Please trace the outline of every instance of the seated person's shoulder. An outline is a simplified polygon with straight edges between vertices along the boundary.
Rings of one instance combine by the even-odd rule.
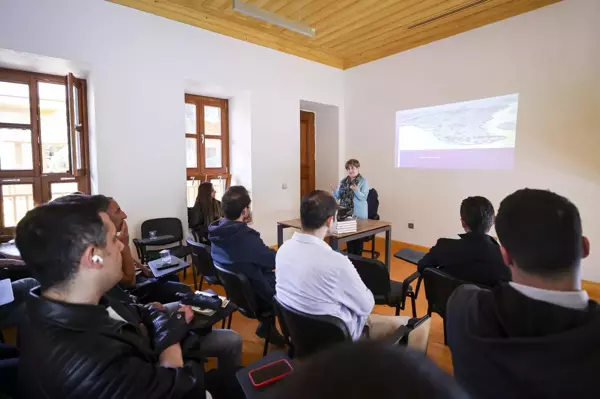
[[[473,284],[464,284],[456,288],[448,300],[447,305],[449,315],[453,309],[459,309],[459,311],[455,313],[464,313],[469,308],[479,308],[482,303],[490,302],[492,294],[492,293],[489,289],[483,288]]]
[[[447,250],[451,248],[453,248],[461,244],[461,240],[457,238],[452,238],[442,237],[437,240],[436,244],[432,247],[431,248],[429,252],[439,252]]]
[[[442,237],[438,239],[435,245],[436,246],[450,246],[458,244],[461,240],[458,238],[454,238]]]
[[[355,266],[352,262],[346,255],[336,251],[328,251],[323,258],[323,263],[327,262],[327,266],[334,270],[338,271],[343,270],[355,270]]]

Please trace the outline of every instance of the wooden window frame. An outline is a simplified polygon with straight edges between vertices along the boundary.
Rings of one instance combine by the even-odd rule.
[[[196,109],[196,133],[185,132],[185,138],[192,138],[196,140],[197,164],[197,168],[186,168],[187,180],[192,180],[202,182],[209,181],[213,179],[224,179],[227,189],[230,185],[231,177],[230,172],[229,125],[229,119],[228,100],[203,96],[189,94],[185,94],[185,103],[195,105]],[[216,136],[206,135],[204,123],[204,106],[212,106],[221,108],[221,136]],[[221,139],[221,151],[222,166],[219,168],[209,168],[205,167],[205,139]]]
[[[0,123],[0,128],[31,130],[32,157],[33,165],[32,170],[0,170],[0,234],[14,234],[15,227],[4,227],[4,216],[2,186],[14,184],[33,184],[34,206],[49,201],[51,197],[51,183],[77,182],[79,191],[86,193],[90,193],[89,152],[89,139],[87,115],[87,86],[85,80],[76,78],[71,74],[67,76],[60,76],[0,68],[0,81],[7,82],[25,84],[29,85],[29,99],[30,119],[29,124]],[[41,121],[40,115],[38,82],[61,84],[65,86],[66,92],[67,124],[69,143],[69,171],[60,173],[47,173],[43,172],[42,157]],[[74,92],[77,92],[77,107],[75,107]],[[79,135],[79,146],[75,145],[78,131]],[[81,167],[77,168],[77,159],[81,160]],[[76,124],[75,110],[79,111],[76,119],[80,122]]]

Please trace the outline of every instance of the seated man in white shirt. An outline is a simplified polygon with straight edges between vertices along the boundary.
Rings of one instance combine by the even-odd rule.
[[[346,256],[333,250],[324,240],[332,227],[337,209],[337,203],[331,194],[317,189],[305,196],[301,203],[302,233],[297,233],[280,247],[276,256],[276,297],[285,305],[302,312],[317,315],[331,315],[339,318],[345,322],[354,340],[358,340],[362,335],[365,324],[369,324],[369,337],[374,338],[382,338],[391,334],[402,325],[406,324],[410,318],[402,316],[385,316],[370,314],[373,309],[374,301],[372,292],[366,287],[352,263]],[[429,328],[420,328],[411,333],[417,335],[421,333],[428,334]]]

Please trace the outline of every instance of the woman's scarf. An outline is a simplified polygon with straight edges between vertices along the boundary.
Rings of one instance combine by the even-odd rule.
[[[341,181],[340,186],[339,192],[340,202],[340,206],[347,209],[347,215],[353,215],[354,211],[354,192],[350,186],[354,185],[358,187],[361,180],[362,180],[362,176],[359,173],[353,180],[349,175]]]

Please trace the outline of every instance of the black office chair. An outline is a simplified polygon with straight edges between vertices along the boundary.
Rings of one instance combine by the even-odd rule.
[[[456,288],[464,284],[469,284],[469,283],[455,278],[447,274],[436,268],[426,268],[422,274],[424,284],[428,303],[428,309],[427,314],[437,313],[443,318],[444,337],[444,341],[446,344],[446,327],[445,322],[446,308],[448,300]]]
[[[269,339],[271,332],[271,328],[274,328],[275,316],[273,311],[263,311],[259,309],[255,298],[255,294],[249,281],[243,274],[234,272],[222,266],[215,262],[214,264],[217,275],[225,289],[228,298],[238,307],[238,311],[246,317],[259,320],[268,323],[263,353],[263,356],[267,354]]]
[[[215,284],[218,285],[222,285],[217,275],[212,259],[210,246],[206,244],[195,241],[189,236],[186,241],[191,252],[194,276],[194,285],[196,290],[202,290],[203,283],[206,279],[209,285]],[[200,283],[198,287],[196,277],[199,272],[200,274]]]
[[[158,218],[144,221],[141,226],[142,239],[150,238],[150,231],[155,231],[157,236],[164,236],[169,235],[174,237],[168,240],[160,240],[159,249],[148,249],[148,247],[155,247],[155,245],[146,244],[146,245],[140,243],[139,240],[133,240],[139,257],[142,263],[146,263],[151,260],[158,259],[160,250],[168,248],[173,256],[184,259],[191,254],[191,249],[183,245],[184,234],[181,220],[177,218]]]
[[[336,317],[328,315],[313,315],[304,313],[293,309],[285,305],[274,297],[274,308],[279,320],[282,331],[286,340],[290,345],[290,357],[304,358],[337,343],[347,341],[351,341],[352,337],[345,323],[340,319]]]
[[[380,216],[378,214],[379,203],[378,196],[378,192],[373,188],[369,190],[367,198],[368,214],[368,219],[373,220],[380,220]],[[371,242],[371,249],[363,249],[363,252],[371,253],[371,258],[378,259],[381,254],[375,250],[375,241],[376,235],[372,235],[372,236],[364,238],[364,242]]]
[[[405,309],[406,299],[410,297],[412,308],[412,317],[417,317],[416,310],[415,293],[412,288],[411,283],[416,280],[419,276],[418,272],[413,273],[403,281],[395,281],[390,279],[389,271],[386,265],[379,260],[367,258],[356,255],[349,254],[348,257],[352,262],[361,278],[365,284],[372,292],[376,303],[390,306],[396,308],[396,316],[400,315],[400,311]]]

